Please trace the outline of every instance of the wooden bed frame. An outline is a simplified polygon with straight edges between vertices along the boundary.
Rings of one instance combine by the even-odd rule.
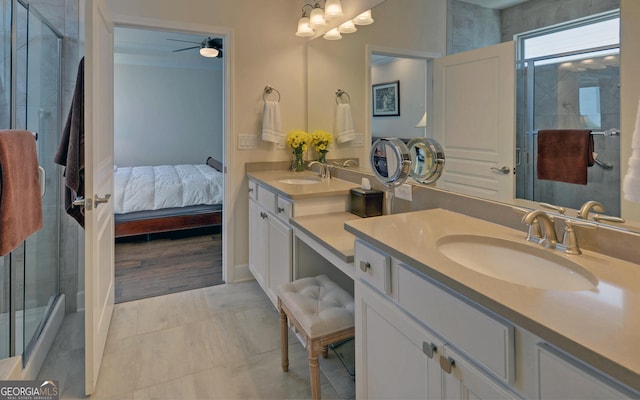
[[[164,216],[117,222],[115,224],[115,238],[166,232],[206,227],[222,225],[222,209],[192,214]]]

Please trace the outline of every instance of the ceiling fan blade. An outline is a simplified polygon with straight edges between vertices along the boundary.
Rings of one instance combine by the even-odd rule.
[[[174,41],[188,43],[190,43],[199,44],[200,42],[189,41],[174,39],[168,38],[165,40]]]
[[[192,47],[185,48],[174,50],[171,52],[179,52],[187,50],[196,49],[202,47],[200,46],[196,46]]]

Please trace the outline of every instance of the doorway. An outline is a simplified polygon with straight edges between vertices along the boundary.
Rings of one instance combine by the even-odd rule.
[[[223,283],[223,230],[221,222],[206,222],[193,229],[188,221],[198,219],[202,212],[211,212],[207,207],[217,207],[220,211],[224,193],[225,79],[223,37],[209,34],[189,33],[168,30],[117,26],[114,35],[114,206],[116,213],[116,233],[120,215],[136,219],[159,218],[162,234],[152,229],[116,241],[116,303]],[[203,43],[220,46],[218,57],[203,57],[199,51]],[[150,181],[151,189],[141,189],[140,181]],[[169,183],[179,185],[174,188]]]

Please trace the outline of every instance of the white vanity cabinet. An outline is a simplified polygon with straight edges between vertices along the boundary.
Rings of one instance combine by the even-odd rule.
[[[290,282],[293,278],[293,229],[289,221],[290,217],[345,211],[348,206],[348,195],[330,193],[325,196],[315,196],[292,199],[273,189],[259,180],[249,179],[248,187],[249,193],[249,269],[262,288],[277,308],[277,290],[283,283]]]
[[[253,181],[249,181],[249,269],[275,306],[277,305],[277,288],[282,284],[291,281],[292,269],[292,229],[288,223],[288,219],[292,212],[292,202],[279,196]]]
[[[356,327],[356,398],[492,399],[631,399],[640,398],[639,394],[583,362],[571,356],[528,331],[479,305],[361,239],[356,239],[355,247],[356,279],[355,285]]]

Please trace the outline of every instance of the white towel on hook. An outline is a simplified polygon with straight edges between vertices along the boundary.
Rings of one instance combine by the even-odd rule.
[[[623,185],[624,198],[629,201],[640,203],[640,99],[638,103],[638,108],[632,140],[632,154],[629,160],[629,164],[627,172],[624,178]]]
[[[262,140],[277,143],[284,143],[284,138],[281,129],[281,119],[279,102],[268,100],[264,102],[263,115]]]
[[[336,112],[336,123],[335,134],[337,143],[342,143],[350,141],[355,139],[355,135],[353,119],[350,104],[346,103],[341,103],[337,105]]]

